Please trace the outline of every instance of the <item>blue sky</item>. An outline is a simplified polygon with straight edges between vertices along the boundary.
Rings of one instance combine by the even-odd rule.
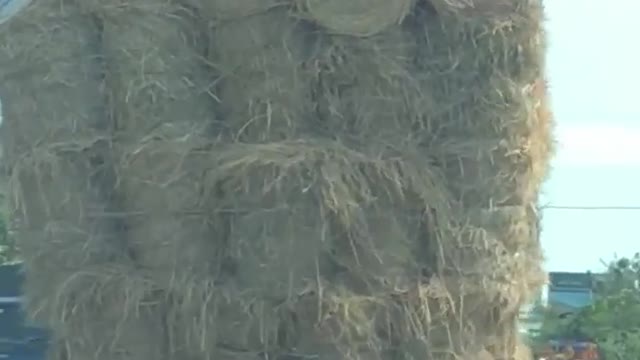
[[[606,2],[591,0],[545,0],[548,20],[547,27],[550,45],[547,64],[550,81],[552,105],[557,124],[556,135],[559,145],[551,176],[544,189],[543,202],[563,206],[640,206],[640,74],[640,48],[637,36],[640,32],[640,0],[610,0]],[[544,211],[542,241],[547,260],[546,267],[549,271],[580,271],[601,269],[600,259],[611,260],[616,253],[621,256],[630,255],[640,250],[640,211],[620,210],[571,210],[549,209]]]

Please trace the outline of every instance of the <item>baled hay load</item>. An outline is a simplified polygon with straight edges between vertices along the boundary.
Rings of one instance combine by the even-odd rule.
[[[114,353],[125,352],[141,358],[158,358],[158,348],[146,337],[162,328],[156,324],[161,317],[151,309],[123,315],[123,309],[136,309],[147,294],[131,274],[128,247],[123,238],[123,223],[110,215],[120,210],[114,188],[116,180],[115,161],[112,151],[113,127],[108,118],[103,77],[106,70],[102,55],[102,34],[95,19],[76,6],[53,0],[42,0],[3,26],[0,63],[3,70],[1,95],[4,102],[3,143],[11,169],[12,208],[19,243],[27,272],[26,292],[28,307],[33,317],[45,326],[54,330],[54,342],[66,351],[71,358],[114,358]],[[128,296],[132,288],[138,294],[134,299]]]
[[[249,1],[111,1],[76,3],[60,0],[42,0],[1,26],[0,88],[5,110],[4,145],[13,170],[14,216],[28,271],[26,288],[31,313],[51,328],[70,359],[98,358],[111,359],[222,359],[293,358],[346,359],[510,359],[518,356],[517,311],[542,282],[535,205],[550,153],[550,119],[544,97],[542,11],[540,2],[520,0],[495,8],[478,0],[477,7],[457,7],[449,1]]]
[[[103,31],[103,50],[108,69],[105,81],[110,92],[110,101],[115,127],[113,138],[117,153],[118,182],[117,186],[121,207],[119,217],[126,221],[128,246],[137,268],[132,274],[140,275],[156,289],[153,298],[139,299],[148,303],[143,308],[162,312],[154,318],[162,331],[147,331],[146,343],[158,349],[163,357],[188,358],[189,354],[184,344],[171,341],[174,328],[169,322],[174,296],[185,294],[185,285],[197,281],[206,284],[217,268],[215,234],[207,214],[202,208],[202,191],[197,173],[203,165],[190,160],[189,149],[198,146],[215,125],[215,104],[210,89],[214,80],[205,60],[209,45],[207,38],[206,24],[192,8],[165,1],[137,1],[123,4],[96,3],[94,11],[101,16]],[[154,353],[140,355],[129,352],[132,359],[154,359]],[[136,342],[140,339],[132,336],[121,340]],[[131,307],[132,315],[137,313],[135,306]]]
[[[96,13],[101,15],[103,31],[103,51],[108,70],[105,77],[114,123],[113,141],[117,151],[117,188],[124,213],[119,215],[126,220],[128,245],[137,263],[151,274],[153,281],[163,288],[169,289],[175,284],[181,284],[198,271],[206,273],[209,268],[204,264],[212,236],[204,214],[188,213],[199,207],[201,190],[195,177],[182,177],[176,172],[193,165],[195,171],[202,165],[185,161],[189,155],[186,150],[207,136],[214,118],[214,105],[209,88],[212,80],[204,59],[208,45],[203,33],[206,27],[191,9],[166,2],[150,1],[137,1],[130,4],[110,7],[103,3],[96,4]],[[191,246],[176,246],[181,239],[190,239]],[[173,144],[171,152],[163,151],[167,144]]]

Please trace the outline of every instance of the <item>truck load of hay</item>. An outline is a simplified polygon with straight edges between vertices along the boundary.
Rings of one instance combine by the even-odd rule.
[[[544,78],[543,8],[540,0],[350,0],[35,0],[0,25],[0,97],[3,103],[2,147],[10,175],[12,225],[26,268],[25,294],[30,315],[53,332],[51,359],[195,359],[367,359],[522,359],[517,329],[517,313],[544,282],[535,206],[551,153],[551,125]]]

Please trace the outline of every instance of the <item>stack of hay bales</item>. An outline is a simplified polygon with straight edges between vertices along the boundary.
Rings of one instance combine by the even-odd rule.
[[[26,294],[30,313],[55,333],[52,356],[67,359],[485,359],[517,358],[517,312],[543,281],[535,205],[551,152],[550,123],[543,72],[544,42],[540,1],[516,0],[501,5],[480,0],[472,8],[446,0],[359,1],[279,0],[173,0],[103,1],[39,0],[0,27],[0,96],[4,104],[3,145],[11,171],[13,222],[27,270]]]

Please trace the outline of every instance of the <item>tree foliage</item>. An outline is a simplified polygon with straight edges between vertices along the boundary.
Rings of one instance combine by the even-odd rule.
[[[545,314],[543,325],[539,340],[544,342],[550,339],[567,339],[590,340],[597,342],[606,360],[640,359],[640,292],[639,288],[640,274],[640,253],[630,258],[624,258],[613,261],[608,265],[608,271],[594,283],[595,300],[593,304],[568,317],[562,318],[550,311]]]

